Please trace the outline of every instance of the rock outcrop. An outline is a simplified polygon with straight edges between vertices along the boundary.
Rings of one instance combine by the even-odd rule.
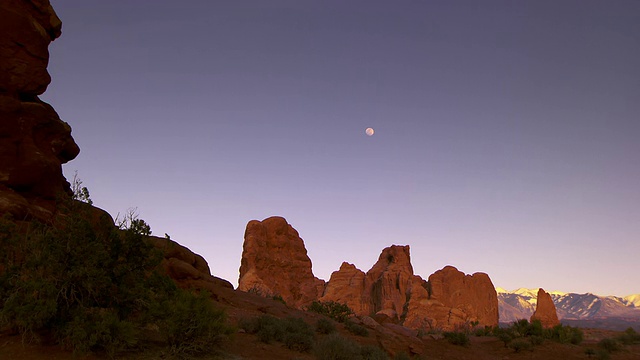
[[[323,295],[319,300],[324,302],[331,301],[348,305],[356,314],[370,314],[370,305],[364,302],[363,296],[365,293],[365,278],[366,274],[362,271],[358,269],[351,263],[343,262],[339,270],[332,273],[330,279],[326,285]]]
[[[153,246],[161,251],[164,257],[161,264],[167,275],[175,281],[181,288],[192,288],[208,290],[212,293],[219,287],[233,289],[233,285],[229,282],[211,275],[209,266],[205,259],[200,255],[196,254],[187,248],[170,239],[151,236],[146,240]]]
[[[550,328],[560,324],[555,305],[552,299],[551,295],[546,292],[541,288],[539,288],[537,296],[537,302],[536,309],[530,319],[530,321],[539,320],[544,328]]]
[[[393,245],[384,249],[381,253],[378,260],[370,270],[366,273],[364,301],[369,304],[371,312],[395,322],[400,322],[404,312],[404,308],[410,296],[411,281],[414,275],[410,259],[410,246],[405,246]]]
[[[488,275],[481,273],[466,275],[450,265],[430,276],[428,282],[414,274],[408,245],[393,245],[384,249],[373,267],[366,274],[352,264],[344,262],[338,271],[333,272],[328,284],[314,277],[304,244],[297,231],[282,218],[274,217],[259,221],[253,220],[248,223],[246,232],[240,272],[239,290],[251,291],[267,296],[279,295],[291,306],[300,308],[314,300],[339,302],[347,305],[359,316],[374,316],[370,320],[380,324],[399,325],[413,329],[428,329],[453,330],[457,328],[476,326],[494,326],[498,324],[498,304],[497,293]]]
[[[414,280],[413,292],[408,307],[408,313],[405,326],[416,328],[436,329],[449,330],[467,327],[474,325],[481,326],[498,326],[498,303],[496,291],[488,275],[484,273],[476,273],[472,275],[466,275],[452,266],[447,266],[428,277],[428,282],[421,282],[419,278]]]
[[[0,213],[12,213],[15,218],[24,219],[32,218],[49,219],[55,211],[55,197],[70,193],[70,187],[63,175],[61,165],[75,158],[80,150],[71,136],[71,127],[61,120],[53,108],[38,98],[46,89],[51,80],[47,70],[49,54],[47,45],[61,34],[61,23],[47,0],[5,0],[0,3],[0,77]]]
[[[282,217],[271,217],[261,221],[253,220],[248,223],[246,228],[241,263],[238,290],[254,292],[267,296],[281,296],[286,303],[292,306],[300,308],[319,298],[324,288],[324,281],[315,277],[312,272],[312,265],[303,242],[296,230]]]

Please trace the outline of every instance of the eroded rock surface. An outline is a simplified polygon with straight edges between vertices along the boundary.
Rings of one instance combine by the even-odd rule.
[[[281,296],[287,304],[299,308],[309,304],[320,297],[324,288],[324,281],[316,278],[312,272],[312,265],[303,242],[296,230],[282,217],[271,217],[261,221],[253,220],[248,223],[246,228],[241,263],[238,289],[243,291],[254,292],[267,296]]]
[[[556,308],[551,296],[540,287],[537,294],[537,300],[536,309],[530,319],[531,321],[535,320],[539,320],[545,328],[550,328],[560,324],[558,317]]]
[[[452,266],[447,266],[428,277],[428,282],[414,278],[414,284],[405,325],[409,327],[416,328],[451,330],[475,325],[480,326],[494,326],[498,324],[498,303],[496,291],[488,275],[483,273],[476,273],[472,275],[466,275]]]
[[[12,213],[15,218],[24,219],[30,218],[49,219],[55,211],[55,197],[70,193],[70,187],[62,173],[62,165],[78,156],[79,149],[71,135],[71,127],[61,120],[53,108],[38,98],[46,89],[51,80],[47,70],[49,56],[48,45],[61,34],[61,23],[48,0],[5,0],[0,3],[0,76],[0,213]]]
[[[429,276],[429,282],[414,274],[408,245],[393,245],[384,249],[371,269],[365,273],[349,263],[344,262],[338,271],[333,272],[328,284],[314,277],[304,244],[297,231],[281,217],[273,217],[261,221],[251,220],[247,226],[240,270],[239,289],[267,296],[280,295],[291,306],[301,308],[315,300],[326,302],[332,301],[348,305],[359,316],[372,316],[372,320],[379,324],[398,324],[414,330],[421,329],[453,330],[457,328],[476,326],[494,326],[498,324],[498,304],[497,293],[488,275],[481,273],[466,275],[450,265]]]

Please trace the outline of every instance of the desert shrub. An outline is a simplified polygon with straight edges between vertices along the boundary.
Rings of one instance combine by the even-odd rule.
[[[313,348],[314,332],[310,325],[300,318],[289,317],[283,320],[282,321],[285,333],[283,342],[287,348],[302,352],[308,352]]]
[[[279,319],[269,315],[261,315],[261,316],[249,319],[244,319],[240,321],[240,327],[244,329],[247,333],[256,334],[259,340],[265,343],[270,343],[274,341],[284,341],[285,327],[282,321]]]
[[[532,345],[535,346],[541,345],[544,342],[544,338],[541,336],[535,335],[531,335],[533,336],[528,337],[529,340]]]
[[[640,343],[640,334],[639,334],[632,328],[630,327],[625,330],[625,332],[617,337],[616,338],[619,342],[625,345],[630,345]]]
[[[614,339],[610,338],[604,338],[598,342],[598,346],[602,349],[610,353],[617,351],[621,349],[620,343]]]
[[[494,330],[493,327],[489,326],[484,326],[484,328],[476,328],[474,331],[474,335],[478,337],[486,336],[490,336],[494,334]]]
[[[238,325],[248,333],[256,335],[261,342],[270,343],[275,341],[282,342],[287,348],[302,352],[308,352],[313,348],[314,332],[311,326],[301,319],[292,317],[283,319],[279,319],[269,315],[262,315],[258,317],[247,319],[242,319]]]
[[[493,332],[494,334],[499,340],[503,342],[505,347],[508,347],[508,344],[514,339],[514,335],[510,329],[505,329],[497,327]]]
[[[132,347],[138,342],[138,333],[133,323],[119,318],[116,312],[111,309],[97,308],[81,311],[68,323],[64,327],[61,333],[65,342],[77,352],[84,353],[98,349],[105,351],[111,358],[119,352]]]
[[[359,345],[343,337],[336,333],[333,333],[325,337],[318,342],[315,347],[314,352],[318,360],[362,360],[363,358],[361,353],[361,349]]]
[[[284,345],[289,349],[301,352],[308,352],[312,349],[313,345],[313,341],[314,339],[312,335],[311,336],[307,334],[301,333],[287,333],[285,336]]]
[[[316,331],[321,334],[328,334],[332,333],[336,331],[336,328],[334,324],[331,320],[324,318],[320,318],[316,323]]]
[[[366,327],[357,324],[351,321],[346,321],[344,322],[346,329],[351,333],[358,336],[366,337],[370,334],[369,333]]]
[[[385,351],[380,348],[376,346],[370,345],[362,345],[360,351],[360,353],[363,360],[389,360],[389,358]]]
[[[329,317],[339,322],[344,322],[354,313],[347,305],[332,301],[323,302],[319,301],[313,301],[307,308],[307,310]]]
[[[394,360],[411,360],[411,357],[405,352],[399,352],[394,356]]]
[[[233,331],[226,323],[225,312],[214,307],[209,297],[209,293],[204,291],[197,295],[185,290],[178,290],[167,302],[166,311],[160,324],[161,331],[166,335],[172,353],[180,355],[194,355],[204,353],[224,340]]]
[[[149,225],[135,217],[131,217],[123,229],[116,229],[109,217],[97,218],[88,203],[88,191],[76,201],[66,200],[59,203],[60,214],[51,224],[16,222],[4,217],[0,221],[0,318],[3,323],[27,337],[35,337],[45,329],[59,342],[80,353],[92,351],[105,352],[112,356],[119,351],[136,348],[142,339],[139,330],[148,324],[158,325],[173,351],[187,353],[215,345],[221,335],[228,333],[222,312],[214,309],[206,295],[199,297],[177,288],[169,278],[159,272],[162,255],[145,240],[151,232]]]
[[[597,360],[608,360],[611,358],[611,354],[607,351],[603,349],[599,349],[595,352]]]
[[[59,205],[67,214],[58,217],[53,224],[23,223],[21,228],[15,227],[8,240],[5,232],[1,245],[7,266],[1,278],[0,318],[11,327],[23,334],[35,334],[43,329],[51,329],[58,339],[76,350],[110,348],[109,339],[113,339],[114,348],[135,345],[135,336],[125,339],[107,335],[112,330],[96,329],[98,333],[88,336],[81,335],[87,328],[87,322],[98,321],[98,325],[112,328],[122,327],[133,319],[132,315],[146,312],[148,303],[158,286],[151,275],[158,267],[160,260],[144,240],[144,235],[131,228],[119,233],[108,222],[95,224],[88,221],[87,204],[70,202]]]
[[[586,348],[585,351],[585,353],[589,358],[595,355],[596,353],[596,351],[592,348]]]
[[[560,324],[552,328],[547,330],[545,334],[546,337],[560,343],[570,343],[575,345],[580,344],[583,340],[584,335],[581,329],[569,326],[564,326]]]
[[[534,320],[531,322],[525,319],[520,319],[512,324],[510,328],[512,334],[516,337],[542,336],[543,336],[544,332],[544,328],[539,320]]]
[[[286,305],[286,303],[282,296],[280,295],[273,295],[272,297],[272,301],[273,300],[280,302],[285,305]]]
[[[467,346],[470,342],[469,336],[466,333],[462,332],[444,332],[443,335],[446,340],[450,343],[456,345],[463,346]]]
[[[509,343],[508,347],[512,349],[517,353],[523,350],[533,350],[533,346],[530,342],[523,339],[515,339]]]

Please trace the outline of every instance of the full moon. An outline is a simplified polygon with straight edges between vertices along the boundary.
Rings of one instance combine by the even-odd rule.
[[[370,127],[365,130],[366,135],[370,136],[374,135],[375,132],[373,128]]]

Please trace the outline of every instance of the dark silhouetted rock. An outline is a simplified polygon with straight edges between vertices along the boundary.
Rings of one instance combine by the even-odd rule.
[[[62,165],[78,156],[79,149],[71,136],[71,127],[61,120],[51,106],[39,100],[37,96],[43,93],[50,82],[50,77],[46,69],[48,64],[48,44],[60,35],[61,23],[47,0],[5,0],[0,3],[0,97],[0,213],[10,213],[20,219],[30,218],[49,219],[55,211],[55,197],[70,194],[70,187],[62,173]]]

